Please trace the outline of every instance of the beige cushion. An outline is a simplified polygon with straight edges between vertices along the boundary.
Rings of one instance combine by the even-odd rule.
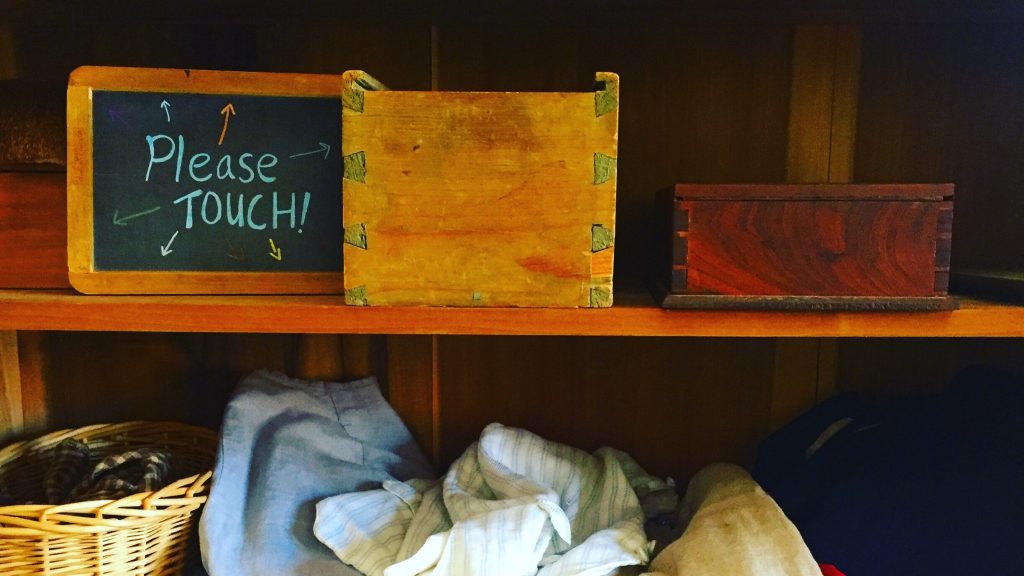
[[[713,464],[700,471],[690,482],[684,500],[682,515],[687,527],[680,539],[670,545],[652,561],[650,574],[657,576],[746,576],[821,576],[821,572],[797,530],[770,496],[766,494],[744,469],[731,464]]]

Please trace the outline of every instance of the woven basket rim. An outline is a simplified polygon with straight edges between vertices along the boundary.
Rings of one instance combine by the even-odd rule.
[[[133,530],[191,514],[206,502],[212,470],[208,470],[173,481],[160,490],[133,494],[117,500],[101,500],[54,505],[35,504],[0,506],[0,537],[12,537],[92,535],[120,530]],[[132,421],[120,423],[91,425],[54,431],[36,438],[14,443],[0,450],[0,473],[20,457],[55,445],[66,438],[81,437],[91,439],[150,434],[154,436],[165,435],[169,438],[179,437],[190,441],[203,451],[209,451],[211,455],[210,468],[217,446],[218,433],[208,428],[170,421]]]
[[[170,421],[141,421],[137,420],[119,423],[96,424],[74,428],[63,429],[54,431],[35,438],[12,443],[0,449],[0,472],[7,465],[20,456],[58,443],[67,438],[86,436],[93,438],[101,438],[134,432],[154,432],[162,430],[172,433],[191,433],[200,438],[205,437],[216,442],[217,432],[209,428]]]

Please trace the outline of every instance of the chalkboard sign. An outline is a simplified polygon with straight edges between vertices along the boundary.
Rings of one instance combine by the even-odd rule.
[[[72,285],[86,293],[319,293],[342,291],[341,144],[341,76],[86,67],[72,73],[68,90],[69,275]]]

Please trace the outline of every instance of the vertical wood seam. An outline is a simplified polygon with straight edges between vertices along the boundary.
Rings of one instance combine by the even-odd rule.
[[[832,168],[833,142],[836,108],[837,72],[840,42],[838,36],[838,26],[831,26],[830,29],[834,38],[831,68],[831,87],[829,104],[828,145],[826,156],[826,173],[828,182],[832,182]]]
[[[435,334],[431,336],[431,391],[432,413],[432,451],[431,458],[435,467],[439,464],[441,452],[441,415],[440,394],[439,371],[439,336]]]
[[[17,56],[16,39],[14,25],[9,23],[0,23],[0,80],[17,78]]]
[[[430,64],[431,84],[431,90],[435,91],[439,90],[440,76],[440,58],[439,35],[439,28],[437,24],[431,24],[431,60]]]
[[[0,331],[0,381],[0,410],[4,411],[0,417],[0,438],[8,439],[20,435],[24,427],[24,417],[22,387],[19,356],[18,335],[16,331]]]
[[[789,183],[850,181],[853,159],[845,157],[854,154],[852,139],[855,133],[856,94],[840,93],[855,90],[859,82],[850,81],[849,75],[859,74],[859,36],[840,25],[809,25],[797,27],[794,36],[786,175]],[[781,425],[812,405],[827,398],[835,389],[834,374],[837,344],[820,338],[791,340],[777,339],[768,421],[772,427]]]

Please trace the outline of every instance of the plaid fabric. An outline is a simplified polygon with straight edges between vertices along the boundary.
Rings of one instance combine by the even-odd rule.
[[[77,484],[68,497],[68,502],[111,499],[117,499],[140,492],[154,491],[163,486],[170,479],[171,458],[169,453],[150,449],[137,449],[109,456],[97,464],[88,475]]]
[[[8,488],[5,481],[0,477],[0,506],[4,506],[13,505],[19,504],[16,499],[12,497]]]
[[[68,438],[62,441],[50,451],[50,465],[47,471],[45,485],[46,502],[50,504],[60,504],[66,502],[72,488],[87,474],[90,467],[91,454],[87,445],[75,439]]]

